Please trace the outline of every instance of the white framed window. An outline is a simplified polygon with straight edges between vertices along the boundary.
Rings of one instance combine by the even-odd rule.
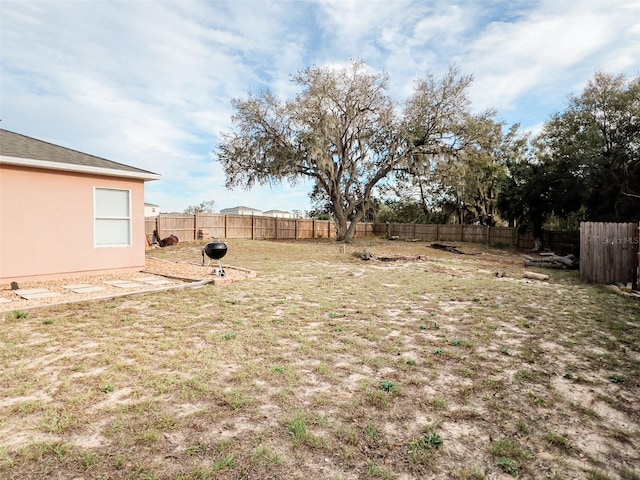
[[[132,243],[131,234],[132,229],[131,206],[131,191],[124,189],[102,188],[94,187],[94,241],[95,247],[130,247]]]

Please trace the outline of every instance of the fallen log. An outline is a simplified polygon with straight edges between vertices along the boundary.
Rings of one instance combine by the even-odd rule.
[[[428,246],[431,248],[437,249],[445,251],[452,253],[463,255],[478,255],[481,253],[466,253],[460,250],[459,247],[451,245],[446,245],[437,243],[433,243]]]
[[[549,275],[541,274],[533,272],[529,272],[525,271],[523,275],[524,278],[533,279],[535,280],[546,281],[549,279]]]
[[[524,259],[524,266],[526,267],[531,266],[544,268],[567,269],[574,269],[579,267],[579,261],[575,256],[571,254],[564,256],[559,256],[553,253],[545,253],[538,257],[535,257],[527,255],[521,255]]]

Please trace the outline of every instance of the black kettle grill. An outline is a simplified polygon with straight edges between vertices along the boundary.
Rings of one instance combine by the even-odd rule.
[[[212,260],[218,260],[218,267],[213,270],[210,274],[215,274],[221,277],[225,277],[225,272],[222,266],[221,259],[226,255],[227,251],[227,247],[226,243],[222,242],[215,241],[207,243],[203,248],[202,253],[202,265],[205,266],[205,254],[209,259],[207,266],[209,266]]]

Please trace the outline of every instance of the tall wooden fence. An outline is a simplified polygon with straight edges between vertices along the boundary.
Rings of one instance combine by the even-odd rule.
[[[583,282],[600,284],[631,283],[634,289],[638,289],[639,237],[639,223],[602,223],[582,222],[580,226],[580,277]]]
[[[157,217],[146,217],[145,222],[145,229],[148,239],[153,243],[153,231],[157,230],[162,239],[174,234],[181,240],[191,240],[215,238],[232,238],[298,240],[323,238],[328,239],[337,237],[334,221],[303,219],[293,219],[258,216],[211,214],[200,214],[195,215],[177,214],[162,214]],[[361,222],[357,226],[355,238],[364,238],[376,236],[398,237],[423,241],[468,242],[510,246],[531,250],[534,246],[533,234],[529,233],[521,234],[517,228],[467,225],[410,224],[388,223],[381,224]],[[544,231],[544,244],[558,253],[579,253],[579,236],[577,232],[562,232]]]

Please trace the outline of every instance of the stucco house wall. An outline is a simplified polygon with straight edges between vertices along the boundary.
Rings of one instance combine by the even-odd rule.
[[[37,168],[38,161],[30,162],[34,165],[16,165],[22,160],[0,155],[0,283],[108,273],[140,271],[145,264],[144,205],[144,181],[160,177],[140,170],[128,173],[92,167],[92,173],[64,170],[71,167],[64,164],[59,168]],[[125,190],[130,192],[130,245],[108,247],[96,246],[95,197],[96,188]],[[127,175],[138,175],[139,178],[131,178]],[[107,174],[97,173],[103,169]]]

